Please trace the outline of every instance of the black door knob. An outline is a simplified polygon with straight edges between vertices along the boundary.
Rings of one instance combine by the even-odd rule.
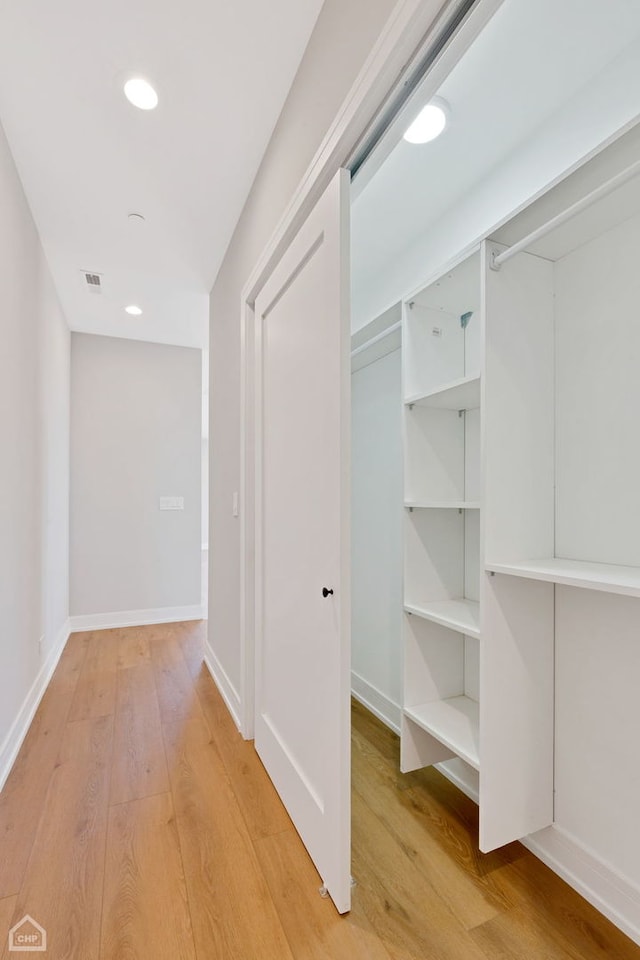
[[[325,598],[329,596],[329,595],[333,595],[334,593],[333,589],[329,589],[325,587],[323,587],[322,592],[323,597]]]

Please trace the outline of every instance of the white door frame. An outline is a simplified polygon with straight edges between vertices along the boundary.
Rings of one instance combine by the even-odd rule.
[[[275,265],[341,166],[348,167],[372,122],[408,67],[423,55],[456,0],[399,0],[271,237],[242,291],[240,309],[241,365],[240,429],[241,454],[240,499],[240,644],[241,648],[240,711],[241,732],[245,739],[254,739],[254,695],[255,611],[254,581],[255,567],[255,506],[256,500],[254,458],[255,335],[254,308],[256,298]],[[477,5],[448,46],[433,64],[421,93],[422,99],[434,95],[444,79],[504,0],[477,0]],[[411,99],[401,111],[400,117],[412,111]],[[379,151],[375,161],[380,164],[384,158],[384,151]]]

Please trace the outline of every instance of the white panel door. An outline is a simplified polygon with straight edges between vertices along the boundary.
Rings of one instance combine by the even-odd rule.
[[[348,307],[349,273],[349,174],[343,170],[336,176],[273,271],[256,300],[256,706],[255,743],[258,752],[340,913],[350,909],[350,711],[349,456],[350,365]]]

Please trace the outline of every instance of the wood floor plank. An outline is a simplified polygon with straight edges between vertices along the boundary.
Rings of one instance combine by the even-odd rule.
[[[115,706],[116,676],[118,649],[117,632],[113,630],[93,631],[89,638],[86,655],[69,714],[69,721],[73,722],[94,717],[108,716],[113,714]]]
[[[85,960],[98,960],[104,872],[109,770],[113,736],[113,721],[111,717],[100,717],[68,724],[61,746],[59,761],[52,775],[30,859],[14,911],[14,923],[28,912],[47,930],[48,955],[58,958],[81,958]]]
[[[57,759],[65,729],[70,706],[86,654],[88,638],[85,634],[74,634],[69,638],[51,682],[42,699],[9,777],[0,796],[0,894],[2,898],[18,893],[30,855],[50,781]]]
[[[122,670],[142,664],[149,664],[151,659],[149,645],[149,630],[145,627],[138,627],[134,628],[122,629],[116,632],[117,646],[117,669]]]
[[[399,738],[392,730],[382,723],[368,710],[353,697],[351,703],[351,713],[352,729],[360,734],[362,738],[376,748],[381,755],[387,759],[392,760],[398,767],[399,755]]]
[[[178,836],[171,796],[166,793],[124,803],[110,809],[109,817],[103,917],[100,960],[148,960],[195,960],[195,950]]]
[[[442,960],[486,960],[485,956],[453,914],[435,889],[422,875],[358,792],[352,795],[353,813],[353,872],[361,891],[363,910],[394,960],[422,960],[426,957],[436,957]]]
[[[9,932],[14,922],[15,908],[17,896],[0,899],[0,958],[4,959],[8,953],[8,940]]]
[[[502,914],[475,929],[471,933],[473,939],[483,951],[488,960],[529,960],[534,957],[544,960],[581,960],[584,956],[567,938],[557,934],[534,909],[523,912],[515,908],[506,913]]]
[[[425,769],[418,774],[404,775],[398,773],[399,749],[397,761],[382,756],[369,738],[369,728],[364,737],[354,725],[352,737],[352,773],[354,784],[362,779],[361,793],[367,792],[375,804],[379,784],[387,796],[392,811],[408,810],[427,836],[426,843],[437,843],[442,855],[451,865],[447,869],[451,876],[455,867],[476,886],[484,898],[498,910],[509,909],[515,902],[508,885],[502,883],[500,869],[506,864],[529,855],[520,844],[511,844],[487,854],[480,853],[478,846],[478,809],[476,804],[464,795],[434,768]],[[404,781],[410,777],[410,786]]]
[[[532,922],[539,923],[541,919],[555,937],[571,943],[577,949],[579,958],[587,957],[591,960],[606,960],[613,957],[617,960],[640,960],[640,948],[543,863],[530,853],[501,871],[501,882],[508,884],[511,897],[520,913],[526,915],[533,915]],[[518,917],[514,911],[514,920]]]
[[[282,833],[259,840],[255,844],[260,862],[294,957],[309,960],[390,960],[390,955],[367,919],[360,904],[360,891],[357,887],[353,892],[351,913],[343,917],[339,915],[330,900],[321,898],[318,892],[321,880],[298,835],[292,827]]]
[[[352,789],[359,792],[400,848],[405,852],[421,875],[435,888],[463,927],[470,929],[495,917],[502,904],[494,902],[489,891],[478,882],[466,865],[450,857],[439,833],[431,831],[429,822],[417,805],[410,802],[402,792],[394,791],[371,763],[362,761],[360,752],[361,738],[355,729],[352,736]]]
[[[202,620],[175,624],[176,630],[175,635],[190,673],[192,677],[196,677],[202,668],[204,653],[204,647],[207,631],[207,621]]]
[[[262,960],[293,960],[285,935],[222,761],[213,743],[202,743],[202,722],[193,721],[180,727],[174,723],[164,729],[171,782],[191,910],[194,935],[199,960],[218,957],[228,960],[245,960],[249,957],[258,957]]]
[[[273,785],[256,752],[253,742],[243,740],[221,696],[207,670],[203,668],[204,672],[198,678],[196,687],[202,708],[214,742],[221,756],[235,794],[244,816],[250,836],[254,839],[271,836],[291,828],[291,821]]]
[[[199,699],[180,646],[176,638],[176,625],[166,625],[163,629],[158,626],[149,641],[158,701],[163,725],[175,725],[182,726],[192,720],[202,720],[203,716]]]
[[[136,666],[118,670],[114,733],[114,745],[111,781],[110,804],[116,804],[156,794],[168,792],[170,788],[153,669],[150,663],[141,662]]]

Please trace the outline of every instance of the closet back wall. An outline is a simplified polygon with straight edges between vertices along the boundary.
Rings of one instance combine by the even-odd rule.
[[[397,344],[391,352],[355,370],[352,375],[352,688],[354,695],[397,731],[400,726],[401,684],[402,536],[403,467],[401,407],[401,351]]]

